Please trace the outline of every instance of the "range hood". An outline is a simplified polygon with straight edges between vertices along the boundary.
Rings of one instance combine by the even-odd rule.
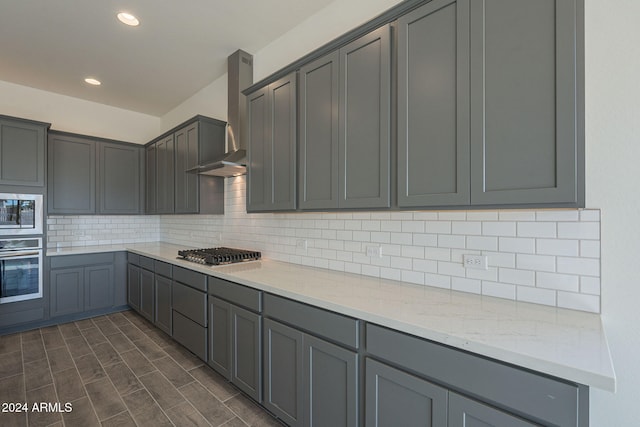
[[[226,177],[242,175],[246,174],[246,151],[245,147],[246,111],[246,97],[240,92],[253,84],[253,56],[244,51],[238,50],[228,57],[228,120],[226,142],[226,152],[222,157],[206,164],[200,165],[188,171],[204,175]]]

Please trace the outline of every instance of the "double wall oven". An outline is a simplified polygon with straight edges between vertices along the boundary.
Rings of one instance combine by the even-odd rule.
[[[0,304],[20,301],[42,297],[43,277],[43,251],[42,240],[44,223],[43,216],[43,196],[31,194],[0,193]]]

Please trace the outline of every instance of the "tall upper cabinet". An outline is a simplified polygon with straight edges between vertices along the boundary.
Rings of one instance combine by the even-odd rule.
[[[43,187],[45,183],[45,142],[47,134],[48,124],[0,115],[0,185]]]
[[[391,96],[391,52],[390,25],[385,25],[353,41],[339,49],[302,67],[300,71],[300,103],[299,204],[302,209],[352,208],[377,208],[390,206]]]
[[[472,0],[470,13],[471,137],[471,204],[476,205],[537,204],[564,204],[572,206],[583,206],[584,155],[581,131],[583,127],[581,105],[583,72],[581,39],[582,5],[578,0]]]
[[[470,201],[469,166],[469,0],[434,0],[401,17],[398,21],[397,63],[398,71],[398,189],[397,200],[400,207],[468,205]]]
[[[248,135],[248,159],[247,206],[248,212],[284,210],[293,210],[296,206],[296,105],[296,74],[292,73],[250,95],[247,99],[249,128]]]

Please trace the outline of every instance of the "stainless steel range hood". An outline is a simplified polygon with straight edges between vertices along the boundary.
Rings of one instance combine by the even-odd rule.
[[[228,119],[226,145],[226,153],[220,158],[209,163],[198,166],[188,171],[204,175],[227,177],[246,174],[246,151],[245,147],[246,111],[246,97],[240,92],[253,84],[253,56],[244,51],[238,50],[228,57]]]

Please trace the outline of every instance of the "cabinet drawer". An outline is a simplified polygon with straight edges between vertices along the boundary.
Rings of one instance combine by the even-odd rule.
[[[195,354],[201,359],[205,361],[207,360],[207,329],[196,323],[174,310],[172,318],[173,322],[173,338],[188,349]]]
[[[207,276],[203,274],[177,266],[173,268],[173,279],[176,281],[193,288],[206,292],[207,290]]]
[[[366,351],[372,355],[422,375],[429,379],[455,389],[462,390],[476,398],[496,406],[537,418],[554,425],[577,426],[578,401],[579,392],[588,392],[575,385],[539,375],[485,358],[454,349],[419,338],[367,323],[366,332]]]
[[[255,312],[260,312],[262,309],[262,292],[245,286],[224,280],[215,277],[209,276],[208,281],[209,294],[213,295],[226,300],[232,303],[246,308]]]
[[[171,278],[172,276],[172,265],[168,263],[155,260],[154,263],[154,269],[155,273],[166,277]]]
[[[139,255],[134,253],[128,252],[127,255],[127,259],[128,263],[136,265],[140,265],[140,257]]]
[[[174,310],[179,312],[185,316],[205,327],[207,324],[207,308],[206,306],[207,298],[206,294],[174,281],[172,284],[172,306]]]
[[[114,263],[114,252],[109,252],[107,253],[87,254],[58,256],[50,257],[50,268],[53,269],[60,268],[77,267],[77,266],[81,267],[89,265],[106,264],[110,264]]]
[[[145,269],[153,271],[154,269],[154,259],[143,256],[139,256],[139,265]]]
[[[265,316],[271,317],[294,326],[299,329],[306,330],[312,334],[320,336],[355,349],[359,348],[359,328],[360,320],[355,319],[276,296],[269,294],[264,294],[264,302],[263,311]]]

